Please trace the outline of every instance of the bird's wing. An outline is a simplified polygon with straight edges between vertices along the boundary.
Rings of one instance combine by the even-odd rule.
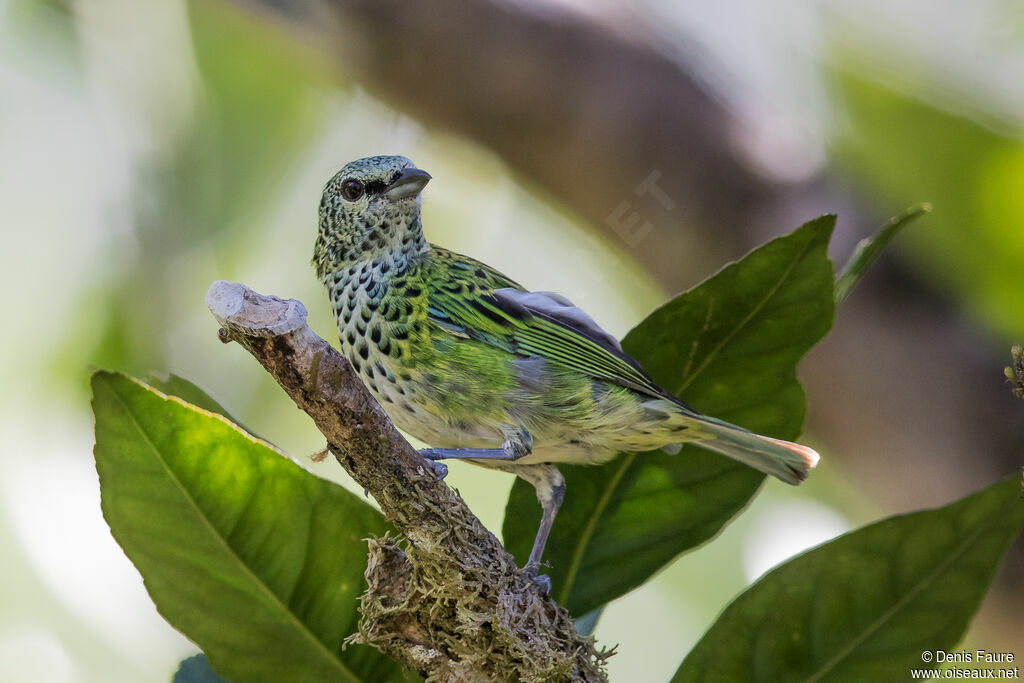
[[[437,249],[439,258],[428,288],[428,314],[431,321],[451,334],[487,343],[523,357],[540,357],[553,364],[598,379],[625,386],[659,398],[672,398],[647,375],[636,361],[624,352],[616,339],[598,326],[592,318],[565,298],[551,292],[529,292],[497,271],[468,257]]]

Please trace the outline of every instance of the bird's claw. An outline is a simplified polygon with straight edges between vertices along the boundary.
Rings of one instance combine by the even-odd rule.
[[[539,567],[535,564],[524,566],[524,570],[531,580],[540,587],[544,594],[550,594],[552,583],[550,577],[545,574],[538,574]]]
[[[443,456],[434,449],[428,448],[417,451],[426,461],[435,475],[435,481],[441,481],[447,476],[448,472],[447,466],[436,459]]]
[[[551,580],[549,576],[544,574],[540,574],[532,577],[532,581],[539,586],[545,595],[550,594],[552,586]]]
[[[439,481],[444,480],[448,473],[448,469],[446,465],[440,462],[428,459],[427,462],[431,469],[435,475],[435,481]]]

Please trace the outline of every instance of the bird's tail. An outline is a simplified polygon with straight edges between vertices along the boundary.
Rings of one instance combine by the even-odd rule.
[[[820,458],[817,452],[807,446],[756,434],[737,426],[712,418],[694,415],[690,418],[699,423],[699,430],[703,437],[698,443],[703,447],[722,454],[793,485],[798,484],[806,478],[810,469],[816,466]]]

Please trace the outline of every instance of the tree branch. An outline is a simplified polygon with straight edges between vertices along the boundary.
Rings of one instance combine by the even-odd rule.
[[[433,471],[396,429],[359,379],[347,360],[306,325],[306,310],[300,302],[261,295],[238,283],[219,281],[210,286],[205,302],[221,326],[220,339],[238,342],[258,360],[326,437],[329,449],[355,481],[377,500],[385,517],[398,529],[405,542],[388,537],[370,540],[366,593],[362,597],[360,631],[349,640],[371,645],[431,680],[492,680],[496,679],[604,681],[603,662],[610,653],[597,651],[593,639],[578,635],[568,614],[539,588],[448,486],[435,478]]]

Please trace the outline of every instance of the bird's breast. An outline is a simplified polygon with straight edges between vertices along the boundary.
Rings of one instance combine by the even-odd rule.
[[[431,362],[428,357],[432,352],[426,321],[425,305],[420,305],[406,293],[412,285],[398,287],[376,263],[355,265],[336,275],[330,286],[332,305],[336,318],[341,349],[361,379],[399,428],[420,437],[410,426],[435,423],[438,430],[443,426],[432,403],[430,388],[424,375]]]

